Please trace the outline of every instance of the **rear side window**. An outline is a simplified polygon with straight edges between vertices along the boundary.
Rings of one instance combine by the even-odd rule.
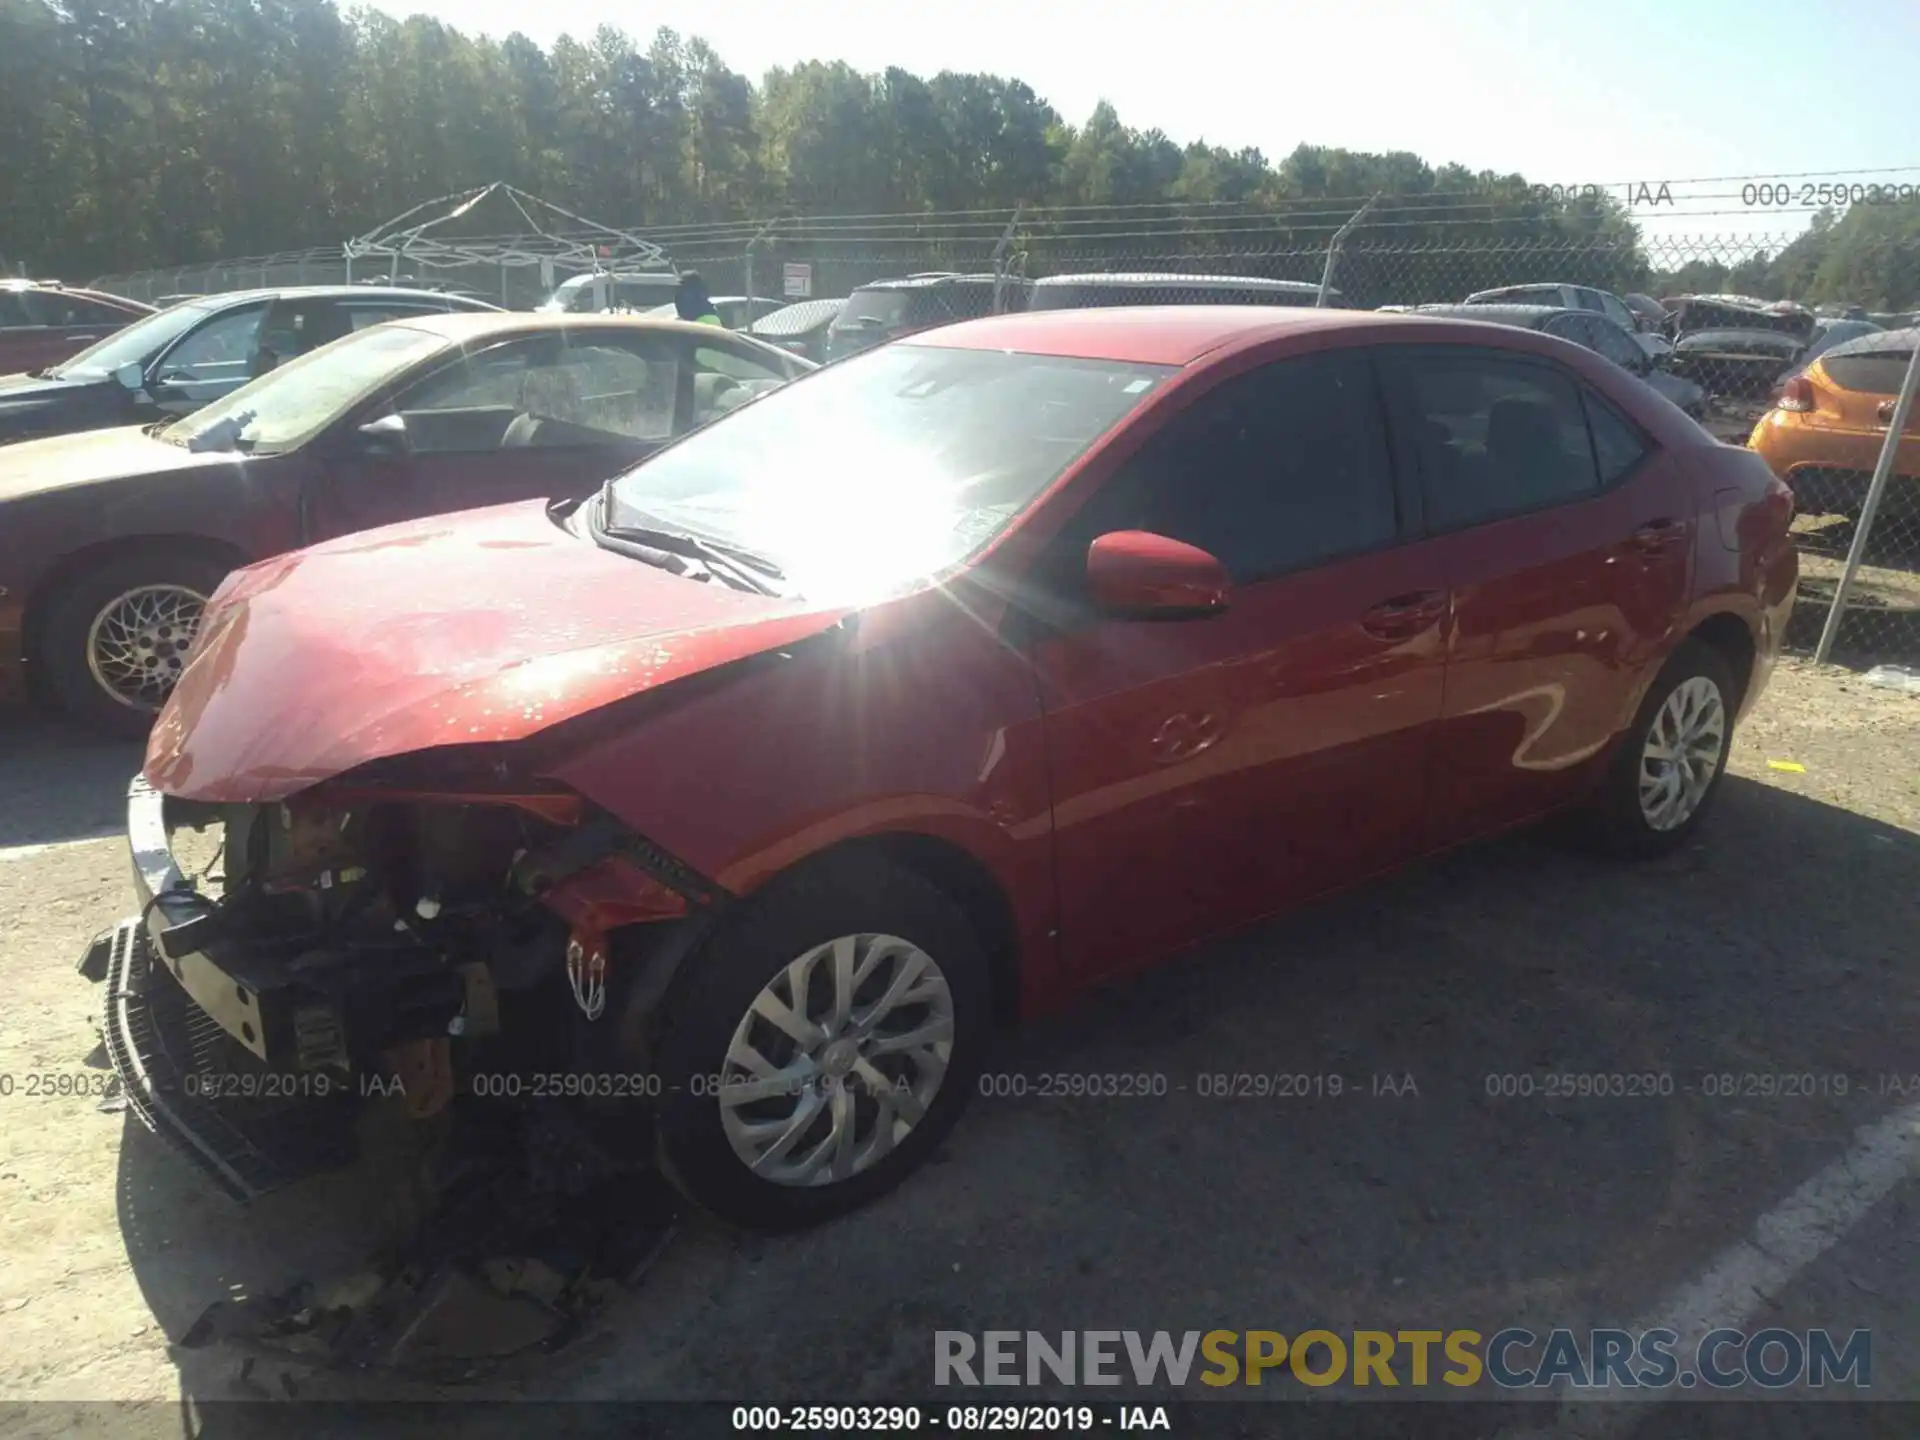
[[[1421,429],[1422,479],[1428,523],[1434,530],[1449,530],[1591,496],[1600,485],[1578,387],[1570,377],[1548,366],[1480,353],[1410,355],[1407,368],[1414,419]]]
[[[1829,354],[1821,358],[1821,366],[1833,383],[1846,390],[1879,395],[1898,395],[1911,357],[1909,353],[1856,354],[1840,356]]]
[[[19,293],[10,291],[0,291],[0,328],[18,328],[34,323],[29,320],[23,301]]]
[[[1632,470],[1648,452],[1649,445],[1640,432],[1592,389],[1582,386],[1582,395],[1590,428],[1600,484],[1609,486]]]
[[[1306,357],[1268,365],[1227,382],[1171,422],[1105,488],[1072,542],[1081,549],[1100,533],[1121,529],[1144,529],[1199,546],[1223,561],[1236,583],[1246,584],[1389,543],[1397,536],[1397,517],[1384,423],[1366,357],[1349,353]]]

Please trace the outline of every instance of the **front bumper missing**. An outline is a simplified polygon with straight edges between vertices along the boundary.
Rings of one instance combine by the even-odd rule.
[[[131,1111],[152,1131],[210,1175],[228,1194],[244,1202],[308,1176],[350,1162],[355,1156],[350,1098],[343,1082],[337,1099],[304,1094],[288,1102],[276,1099],[266,1070],[229,1038],[177,983],[152,962],[152,945],[138,919],[128,919],[94,940],[80,962],[81,973],[105,982],[103,1038]]]

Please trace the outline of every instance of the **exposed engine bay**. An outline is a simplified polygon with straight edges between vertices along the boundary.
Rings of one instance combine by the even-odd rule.
[[[326,1366],[420,1368],[422,1344],[439,1372],[498,1359],[433,1350],[431,1315],[473,1315],[483,1295],[519,1310],[532,1346],[549,1348],[575,1331],[611,1281],[634,1280],[669,1234],[676,1204],[652,1166],[651,1121],[661,1082],[648,1066],[651,1025],[666,987],[720,900],[715,888],[573,794],[545,789],[412,789],[385,783],[332,783],[269,805],[205,804],[163,798],[136,780],[129,797],[129,831],[144,909],[90,947],[81,971],[108,984],[105,1042],[136,1114],[242,1200],[356,1159],[368,1127],[400,1118],[417,1142],[418,1226],[385,1246],[363,1275],[295,1295],[212,1305],[193,1343],[224,1342]]]

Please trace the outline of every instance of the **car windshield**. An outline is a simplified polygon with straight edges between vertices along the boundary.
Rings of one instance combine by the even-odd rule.
[[[812,598],[860,604],[941,572],[984,546],[1115,422],[1142,402],[1171,367],[917,345],[897,345],[868,352],[769,395],[694,434],[614,481],[611,524],[676,529],[763,555],[779,565],[788,587]]]
[[[50,372],[56,375],[109,376],[127,363],[147,364],[155,355],[213,312],[214,307],[197,303],[186,303],[158,312],[124,328],[66,360]]]
[[[373,326],[292,360],[160,432],[159,439],[190,448],[243,451],[254,454],[281,453],[298,447],[394,376],[452,343],[439,335],[402,325]]]

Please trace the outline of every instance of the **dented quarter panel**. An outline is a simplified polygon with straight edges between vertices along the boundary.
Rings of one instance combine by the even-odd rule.
[[[537,502],[388,527],[275,558],[235,574],[215,595],[186,673],[151,734],[143,774],[160,791],[193,801],[275,801],[370,761],[436,746],[517,740],[587,711],[700,671],[796,641],[830,626],[845,613],[682,578],[603,550],[558,528]]]

